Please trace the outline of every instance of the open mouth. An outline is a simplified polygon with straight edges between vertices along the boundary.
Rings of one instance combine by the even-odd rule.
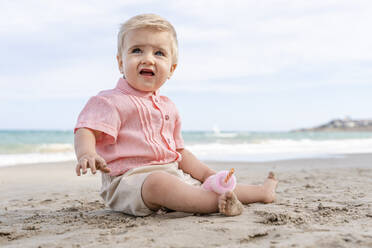
[[[150,69],[142,69],[140,72],[141,75],[146,76],[153,76],[156,74]]]

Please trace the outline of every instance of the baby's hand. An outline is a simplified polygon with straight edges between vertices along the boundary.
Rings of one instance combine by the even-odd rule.
[[[85,154],[79,158],[78,163],[76,167],[76,173],[79,177],[81,174],[81,169],[83,174],[87,174],[87,168],[90,168],[92,174],[95,174],[97,170],[101,170],[104,173],[109,173],[110,171],[104,159],[97,154],[95,153],[93,154]]]

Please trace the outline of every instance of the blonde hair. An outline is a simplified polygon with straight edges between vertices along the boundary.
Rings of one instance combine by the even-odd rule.
[[[169,32],[172,38],[172,54],[173,64],[177,64],[178,60],[178,46],[177,35],[175,30],[171,23],[162,17],[155,14],[141,14],[131,18],[121,25],[118,35],[118,56],[121,57],[122,55],[124,44],[124,39],[126,35],[130,30],[134,30],[143,28],[147,28],[154,29],[158,31],[162,31]]]

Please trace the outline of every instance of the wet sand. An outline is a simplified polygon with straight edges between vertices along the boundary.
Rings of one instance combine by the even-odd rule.
[[[145,217],[133,217],[112,211],[105,207],[98,194],[100,186],[100,174],[77,177],[74,173],[74,162],[24,165],[0,168],[0,247],[372,247],[372,154],[360,154],[334,158],[289,160],[263,163],[230,163],[213,162],[207,163],[216,170],[235,168],[238,181],[253,184],[260,184],[271,170],[275,172],[279,182],[276,202],[272,204],[246,204],[242,215],[233,217],[224,217],[218,214],[198,215],[177,212],[162,214],[155,214]]]

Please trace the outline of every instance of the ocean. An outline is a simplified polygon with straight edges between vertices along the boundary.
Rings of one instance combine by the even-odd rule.
[[[240,161],[259,162],[280,160],[287,159],[341,156],[344,154],[363,153],[372,153],[372,132],[258,132],[220,131],[216,129],[213,131],[189,131],[183,132],[186,147],[190,150],[200,159],[206,161]],[[72,131],[28,130],[0,130],[0,166],[9,166],[21,164],[54,162],[75,160]]]

